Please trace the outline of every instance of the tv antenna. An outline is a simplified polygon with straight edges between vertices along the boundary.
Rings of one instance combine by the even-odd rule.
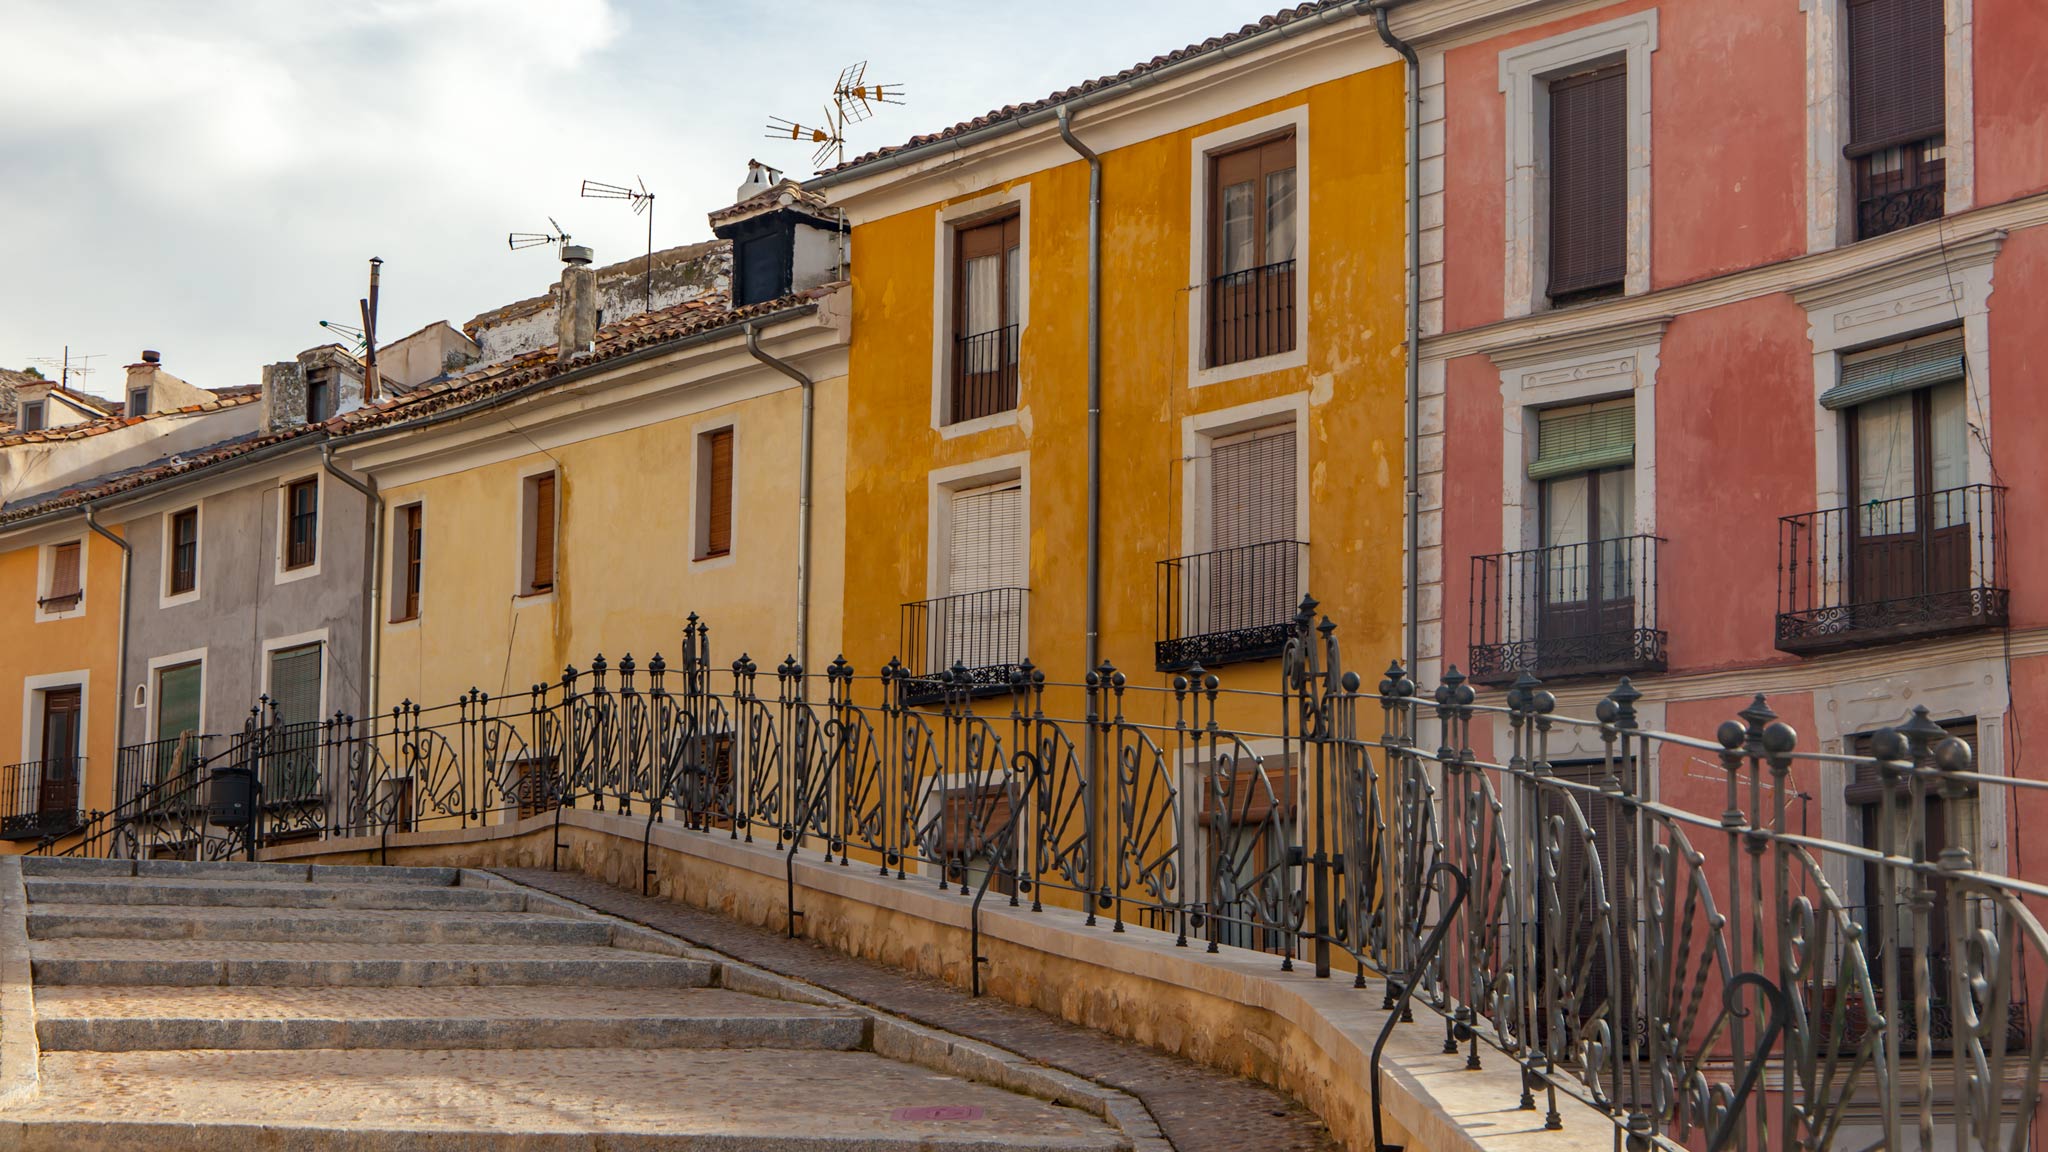
[[[548,220],[552,231],[543,233],[515,232],[508,233],[508,248],[514,251],[548,244],[567,245],[570,235],[550,216]]]
[[[610,184],[587,179],[583,180],[580,191],[581,197],[629,201],[633,214],[645,214],[647,218],[647,250],[644,283],[644,310],[652,312],[651,287],[655,194],[647,189],[643,179],[636,176],[637,188]]]
[[[321,320],[318,325],[343,338],[344,346],[351,354],[360,357],[365,353],[367,345],[366,334],[362,329],[340,323]]]
[[[869,120],[882,105],[901,105],[905,103],[902,85],[867,81],[865,74],[868,61],[861,61],[842,70],[832,89],[831,100],[822,110],[823,118],[817,127],[779,117],[771,117],[767,126],[767,137],[814,144],[813,165],[822,169],[828,156],[837,164],[845,164],[846,127]]]
[[[83,385],[83,379],[94,371],[89,365],[90,359],[100,358],[105,354],[72,354],[66,344],[62,357],[39,357],[31,359],[31,363],[60,370],[59,386],[68,388],[71,377],[77,375]]]

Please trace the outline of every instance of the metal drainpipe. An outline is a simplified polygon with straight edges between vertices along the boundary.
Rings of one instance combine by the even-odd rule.
[[[1085,637],[1087,670],[1093,671],[1100,659],[1100,444],[1101,404],[1100,344],[1101,321],[1100,304],[1101,277],[1100,250],[1101,162],[1099,156],[1073,136],[1069,109],[1062,104],[1056,111],[1059,134],[1068,145],[1088,163],[1090,172],[1088,233],[1087,342],[1087,516]]]
[[[1420,291],[1420,90],[1419,59],[1413,47],[1391,33],[1388,20],[1389,0],[1376,0],[1371,8],[1377,32],[1386,45],[1399,53],[1407,63],[1407,316],[1406,349],[1406,547],[1404,661],[1411,677],[1419,675],[1419,531],[1420,509],[1419,474],[1419,349],[1421,314]]]
[[[361,714],[366,717],[374,716],[378,709],[376,698],[379,676],[378,657],[380,636],[383,545],[381,526],[382,502],[374,483],[366,484],[340,469],[333,461],[333,446],[322,445],[321,462],[325,471],[363,495],[367,501],[366,517],[369,525],[369,568],[365,575],[365,599],[369,607],[364,624],[363,652],[365,662]]]
[[[760,346],[758,328],[750,321],[744,329],[748,351],[757,360],[794,380],[801,387],[802,409],[800,438],[799,523],[795,659],[798,665],[808,669],[808,625],[811,578],[811,548],[814,399],[815,381],[792,364],[766,353]]]
[[[124,704],[126,667],[129,638],[129,617],[133,555],[132,546],[120,537],[114,535],[97,522],[94,505],[88,503],[85,507],[85,522],[90,530],[114,544],[124,554],[120,594],[121,607],[117,631],[117,663],[114,704],[116,756],[122,742],[120,717],[125,716],[127,709]]]

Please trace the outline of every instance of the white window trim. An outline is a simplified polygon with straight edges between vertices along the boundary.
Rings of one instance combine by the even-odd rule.
[[[1856,242],[1851,165],[1842,152],[1849,134],[1847,28],[1847,0],[1800,0],[1806,23],[1808,139],[1807,251],[1820,252]],[[1945,216],[1964,211],[1974,205],[1974,93],[1973,86],[1974,0],[1944,0],[1944,116]]]
[[[952,500],[958,494],[1013,480],[1020,485],[1022,547],[1024,551],[1027,589],[1032,583],[1030,453],[1021,452],[931,471],[928,477],[928,529],[926,599],[933,599],[951,594],[946,558],[950,550]],[[1026,596],[1024,634],[1027,638],[1030,606]],[[1028,652],[1028,642],[1020,649]]]
[[[91,543],[88,534],[82,533],[73,537],[53,541],[39,548],[34,620],[38,623],[76,619],[85,616],[90,601],[89,580]],[[76,543],[79,548],[79,597],[73,608],[56,611],[46,610],[42,602],[50,593],[54,574],[56,549],[63,545]]]
[[[20,762],[30,762],[39,759],[42,740],[42,714],[38,697],[44,691],[55,688],[77,687],[80,692],[80,805],[82,811],[87,794],[86,781],[90,759],[89,752],[92,734],[90,669],[26,676],[23,680],[22,752]]]
[[[330,714],[329,700],[332,681],[332,646],[329,640],[329,629],[321,628],[264,641],[261,650],[260,681],[260,693],[267,697],[271,691],[271,666],[273,652],[316,643],[320,644],[320,699],[318,718],[324,721]]]
[[[523,466],[517,473],[517,497],[513,509],[512,538],[516,543],[515,563],[512,572],[512,601],[516,608],[553,603],[562,583],[564,550],[562,509],[564,492],[563,469],[552,459]],[[545,591],[531,591],[529,580],[536,528],[535,522],[527,514],[527,494],[530,480],[549,473],[555,473],[555,561],[553,586]]]
[[[1180,796],[1185,798],[1177,814],[1182,843],[1199,846],[1206,859],[1215,850],[1208,838],[1214,832],[1202,815],[1202,801],[1208,797],[1208,775],[1217,750],[1235,754],[1240,750],[1236,743],[1212,749],[1205,745],[1181,752],[1178,762]],[[1286,741],[1275,738],[1240,738],[1243,751],[1257,758],[1257,766],[1267,771],[1269,783],[1274,775],[1289,770],[1292,750]],[[1212,868],[1193,869],[1194,875],[1183,875],[1184,899],[1195,901],[1206,900],[1214,880]],[[1306,790],[1308,771],[1296,771],[1293,801],[1298,813],[1307,811],[1311,802]],[[1253,771],[1254,766],[1248,765],[1238,769],[1242,772]],[[1275,799],[1284,799],[1276,788]]]
[[[1212,526],[1210,459],[1214,442],[1223,437],[1275,427],[1290,427],[1295,431],[1296,539],[1308,543],[1310,526],[1308,426],[1309,394],[1305,391],[1184,417],[1182,422],[1183,466],[1180,556],[1192,556],[1209,550]],[[1305,594],[1309,577],[1306,564],[1300,574]]]
[[[204,586],[204,554],[205,500],[201,499],[191,504],[167,510],[160,516],[161,555],[159,589],[159,610],[200,600]],[[170,590],[174,558],[173,553],[174,545],[173,524],[175,516],[187,510],[196,512],[195,527],[196,531],[194,585],[190,592],[172,594]]]
[[[426,521],[425,512],[428,501],[424,494],[398,498],[391,506],[391,514],[387,519],[389,536],[385,554],[387,558],[385,619],[381,623],[386,630],[393,632],[417,628],[425,613],[426,582],[428,577],[426,566],[422,563],[420,612],[409,618],[399,618],[394,615],[402,606],[404,590],[404,510],[417,505],[421,510],[423,553]]]
[[[275,569],[274,584],[284,584],[319,576],[323,565],[329,495],[324,472],[316,471],[309,474],[296,474],[280,478],[277,483],[273,502],[277,517]],[[316,512],[314,534],[314,557],[312,563],[301,568],[291,569],[286,567],[289,551],[289,512],[288,495],[292,484],[308,479],[313,480],[316,488]]]
[[[1548,81],[1557,75],[1607,58],[1622,57],[1626,71],[1627,131],[1627,267],[1623,293],[1633,297],[1651,288],[1651,55],[1658,47],[1657,9],[1652,9],[1509,49],[1499,56],[1499,88],[1505,95],[1507,198],[1505,218],[1504,316],[1512,319],[1548,309]]]
[[[939,207],[934,214],[934,249],[931,423],[943,438],[950,439],[1017,423],[1028,399],[1025,333],[1029,330],[1032,270],[1030,184],[1021,182],[1005,190]],[[952,367],[953,320],[956,306],[954,267],[958,233],[982,217],[1002,215],[1013,206],[1019,219],[1019,298],[1017,302],[1019,398],[1015,409],[953,424],[947,423]]]
[[[1308,105],[1302,104],[1193,138],[1190,145],[1190,197],[1187,314],[1187,384],[1193,388],[1306,365],[1309,337],[1311,244],[1310,217],[1312,182]],[[1290,351],[1213,368],[1205,366],[1206,353],[1209,247],[1210,158],[1262,137],[1278,135],[1291,128],[1295,138],[1295,344]]]
[[[690,571],[711,571],[733,566],[739,552],[739,540],[741,497],[741,456],[742,438],[739,434],[741,420],[736,413],[705,420],[691,429],[691,494],[686,557]],[[707,436],[722,430],[731,430],[733,439],[733,452],[731,545],[726,554],[719,556],[703,556],[709,524],[710,498],[708,479],[709,459],[705,449]]]
[[[145,707],[145,724],[140,743],[149,743],[157,740],[157,719],[160,694],[157,688],[159,673],[166,669],[197,662],[200,666],[200,732],[204,735],[207,725],[208,666],[206,646],[156,657],[148,659],[142,688],[145,699],[137,702],[137,707]]]

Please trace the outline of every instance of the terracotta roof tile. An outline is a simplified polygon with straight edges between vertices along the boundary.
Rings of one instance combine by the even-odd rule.
[[[99,435],[167,416],[197,414],[235,407],[254,402],[260,398],[260,387],[221,390],[213,401],[133,417],[119,414],[113,414],[97,419],[35,431],[0,434],[0,447],[29,443],[72,441]]]
[[[134,468],[94,477],[82,484],[43,493],[0,507],[0,527],[55,511],[77,507],[181,475],[285,441],[316,435],[323,431],[323,426],[298,426],[270,434],[253,433],[202,448],[169,456]]]

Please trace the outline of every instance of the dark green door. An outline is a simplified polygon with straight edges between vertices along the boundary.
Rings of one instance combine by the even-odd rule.
[[[276,724],[270,758],[262,783],[265,803],[291,803],[314,799],[319,795],[317,772],[321,699],[322,644],[314,643],[275,651],[270,654],[269,689]]]
[[[185,737],[196,737],[202,731],[201,704],[203,669],[201,662],[196,661],[161,669],[158,674],[156,734],[158,752],[156,758],[156,779],[161,782],[180,772],[197,754],[196,741]]]

